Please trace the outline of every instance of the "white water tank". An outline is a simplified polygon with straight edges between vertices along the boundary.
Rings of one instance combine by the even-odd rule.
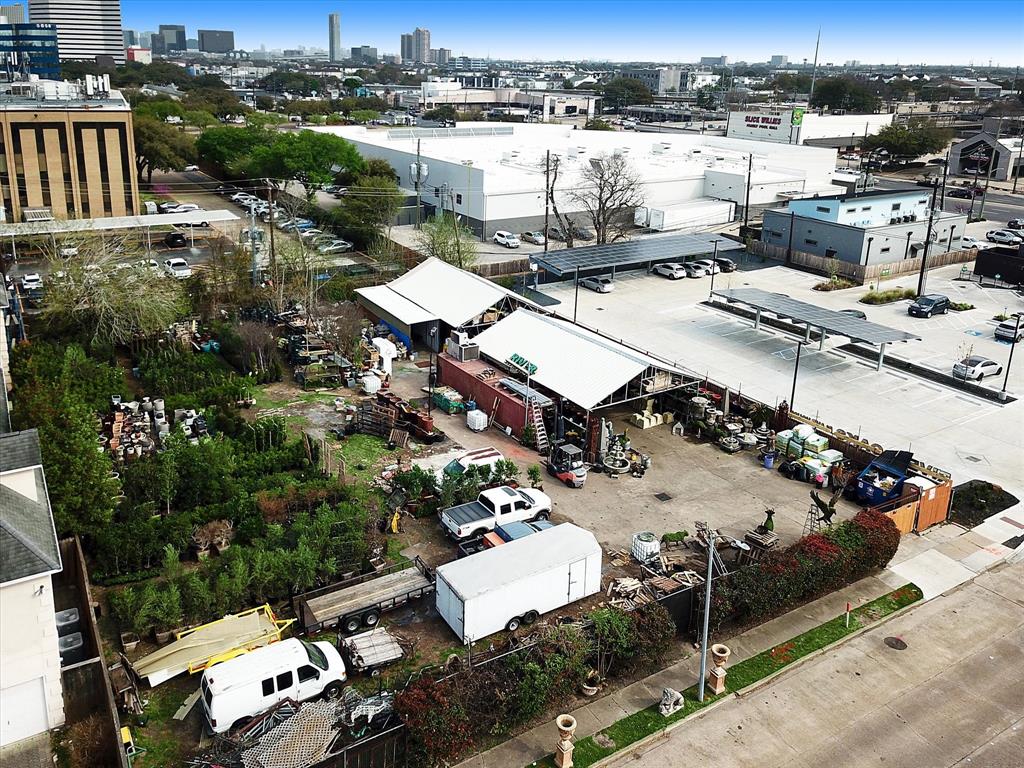
[[[656,557],[660,554],[660,542],[656,536],[651,532],[644,531],[634,534],[632,538],[631,553],[632,557],[641,563],[645,563]]]
[[[468,428],[473,431],[478,432],[486,430],[488,426],[488,416],[486,412],[480,409],[477,409],[466,412],[466,423]]]
[[[376,375],[370,374],[362,378],[362,389],[368,394],[372,395],[379,391],[381,387],[381,380]]]

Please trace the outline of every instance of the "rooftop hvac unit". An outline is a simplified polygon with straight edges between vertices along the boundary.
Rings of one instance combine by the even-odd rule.
[[[469,343],[469,336],[467,332],[454,330],[450,333],[450,338],[456,345],[465,345]]]
[[[84,85],[85,84],[86,95],[90,97],[94,95],[95,91],[95,80],[93,75],[87,74],[85,77]]]
[[[901,223],[901,221],[899,217],[895,217],[897,218],[892,218],[889,220],[889,224],[892,225]]]

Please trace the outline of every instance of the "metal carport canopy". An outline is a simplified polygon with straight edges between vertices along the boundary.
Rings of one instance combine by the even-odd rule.
[[[182,224],[198,224],[204,222],[222,222],[239,220],[240,216],[228,210],[198,210],[183,213],[161,214],[149,214],[134,216],[73,219],[54,219],[30,222],[4,223],[0,225],[0,237],[18,237],[89,232],[100,232],[121,229],[144,229],[149,227]]]
[[[681,261],[689,256],[710,255],[714,250],[714,241],[718,240],[718,253],[745,249],[744,245],[714,233],[698,233],[645,237],[629,241],[563,249],[529,255],[530,259],[548,271],[558,276],[574,273],[578,267],[580,271],[611,268],[635,268],[653,263]]]
[[[878,345],[901,341],[921,340],[916,335],[861,319],[842,312],[828,309],[794,299],[784,294],[770,292],[755,288],[715,290],[712,295],[718,296],[731,303],[741,303],[759,310],[768,311],[802,324],[847,337],[852,341]]]

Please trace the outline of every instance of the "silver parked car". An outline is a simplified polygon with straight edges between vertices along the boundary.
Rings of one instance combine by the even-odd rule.
[[[1001,365],[995,361],[981,356],[970,356],[955,364],[952,369],[952,373],[956,378],[964,380],[974,380],[981,382],[988,375],[999,375],[1003,370]]]
[[[663,263],[654,266],[651,270],[652,273],[674,280],[687,277],[688,273],[684,265],[677,263]]]
[[[615,284],[611,278],[598,276],[588,276],[580,280],[580,285],[584,287],[599,293],[609,293],[614,290]]]
[[[521,235],[521,240],[530,243],[538,245],[545,245],[546,239],[543,233],[539,231],[529,231],[531,232],[526,232]]]

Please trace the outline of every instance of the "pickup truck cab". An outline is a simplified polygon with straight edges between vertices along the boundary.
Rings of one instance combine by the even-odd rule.
[[[459,541],[492,531],[498,525],[513,522],[547,520],[551,513],[552,501],[547,495],[536,489],[525,489],[503,486],[481,492],[476,501],[448,508],[441,513],[441,524],[447,535]]]

